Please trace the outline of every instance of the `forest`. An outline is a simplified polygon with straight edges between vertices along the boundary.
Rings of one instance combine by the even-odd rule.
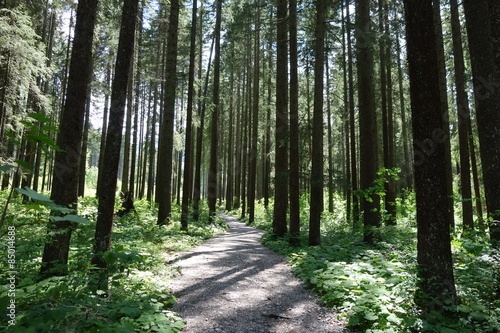
[[[500,332],[500,2],[495,0],[272,0],[0,0],[0,323],[1,332],[180,332],[186,322],[169,308],[176,302],[166,283],[175,275],[175,268],[165,263],[171,254],[186,251],[227,229],[221,211],[255,227],[268,231],[261,242],[286,257],[296,275],[343,319],[352,332]]]

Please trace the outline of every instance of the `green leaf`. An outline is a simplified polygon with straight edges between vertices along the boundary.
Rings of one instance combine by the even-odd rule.
[[[7,172],[12,169],[16,167],[12,165],[2,165],[4,166],[0,166],[0,172]]]
[[[36,201],[49,204],[54,202],[46,196],[35,191],[34,191],[28,187],[26,187],[22,189],[20,188],[15,188],[16,191],[27,196]]]
[[[34,113],[27,115],[31,118],[42,122],[51,122],[52,120],[44,115],[45,114],[39,113]]]
[[[24,168],[28,170],[32,170],[34,168],[33,164],[23,161],[17,160],[14,162],[23,168]]]
[[[372,312],[367,312],[365,315],[365,319],[372,321],[374,321],[378,319],[378,315]]]
[[[77,215],[66,215],[64,216],[51,216],[51,218],[55,221],[67,221],[79,223],[90,223],[90,220],[87,219],[79,216]]]

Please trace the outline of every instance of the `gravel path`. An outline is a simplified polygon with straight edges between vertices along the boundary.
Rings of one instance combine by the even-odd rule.
[[[291,274],[289,265],[284,262],[282,258],[259,243],[264,232],[248,226],[232,217],[225,216],[230,229],[226,234],[216,236],[191,252],[180,256],[174,265],[180,268],[181,276],[173,281],[171,287],[178,300],[172,311],[178,312],[188,323],[183,332],[189,333],[208,333],[212,332],[235,333],[333,333],[348,332],[336,318],[336,314],[330,310],[319,305],[317,296],[310,293],[298,279]]]

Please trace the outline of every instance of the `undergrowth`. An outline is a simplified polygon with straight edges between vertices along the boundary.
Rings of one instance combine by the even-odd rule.
[[[456,234],[452,243],[457,291],[460,305],[449,307],[447,314],[437,312],[421,313],[413,300],[416,288],[416,234],[414,198],[411,194],[404,200],[398,200],[398,225],[379,229],[382,239],[372,247],[363,243],[361,231],[349,224],[342,214],[343,202],[336,196],[336,207],[341,207],[335,212],[322,214],[322,246],[307,246],[308,197],[301,198],[301,247],[291,247],[287,238],[277,238],[272,233],[272,203],[267,209],[261,204],[257,205],[254,226],[269,231],[261,241],[277,253],[287,256],[295,274],[320,295],[322,303],[338,312],[340,317],[346,320],[348,327],[354,331],[371,333],[380,332],[494,333],[500,332],[500,311],[499,288],[496,283],[500,269],[499,251],[492,249],[484,232],[466,236]]]
[[[167,226],[158,226],[156,222],[157,210],[145,201],[135,201],[136,211],[115,220],[112,238],[112,250],[103,254],[109,266],[110,278],[109,289],[106,293],[94,290],[89,272],[91,268],[92,247],[97,213],[97,200],[86,196],[79,204],[79,215],[93,222],[78,225],[73,233],[69,263],[69,275],[41,280],[37,280],[46,233],[46,212],[42,210],[27,210],[19,198],[12,201],[5,227],[0,230],[0,235],[9,226],[16,226],[16,256],[15,269],[16,286],[14,298],[8,295],[10,271],[5,255],[0,260],[0,314],[0,332],[175,332],[179,332],[186,323],[178,316],[169,310],[176,300],[170,293],[167,283],[175,273],[175,269],[167,264],[173,253],[190,249],[225,229],[221,220],[211,224],[206,223],[209,213],[201,211],[200,222],[190,221],[189,231],[181,231],[179,222],[173,222]],[[11,299],[15,300],[16,324],[8,326],[9,319],[5,310]],[[179,221],[179,207],[174,206],[172,221]],[[7,253],[6,242],[1,242],[0,253]]]

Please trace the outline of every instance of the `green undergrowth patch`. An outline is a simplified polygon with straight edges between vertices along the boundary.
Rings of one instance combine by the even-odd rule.
[[[301,247],[290,247],[288,237],[278,238],[270,232],[263,237],[262,242],[274,251],[287,257],[296,275],[318,294],[325,305],[339,312],[339,317],[345,319],[349,328],[356,332],[386,332],[485,333],[500,333],[500,308],[498,280],[500,265],[498,250],[494,250],[489,244],[485,235],[477,234],[466,237],[459,234],[455,236],[452,246],[455,268],[456,285],[460,304],[450,306],[446,314],[435,312],[423,314],[414,303],[417,278],[416,273],[416,227],[409,216],[414,215],[410,208],[407,215],[401,215],[397,226],[380,228],[381,239],[373,246],[369,246],[362,242],[362,233],[349,225],[340,215],[325,212],[322,221],[322,246],[307,246],[308,217],[303,211],[302,218]],[[258,206],[254,225],[268,231],[272,231],[272,206],[266,208]]]
[[[170,293],[168,283],[176,271],[168,262],[173,254],[188,250],[227,228],[222,219],[208,225],[208,212],[201,211],[200,221],[190,221],[188,231],[181,231],[179,221],[180,209],[175,205],[171,224],[159,227],[156,223],[157,210],[145,201],[135,201],[135,211],[124,216],[115,218],[111,250],[103,254],[110,272],[109,288],[106,292],[96,291],[90,274],[91,268],[92,248],[97,212],[95,198],[85,197],[79,204],[79,214],[92,222],[85,224],[78,224],[73,232],[69,262],[69,275],[61,277],[54,277],[40,281],[38,276],[46,231],[46,222],[31,223],[38,213],[25,210],[20,200],[14,201],[11,206],[7,225],[16,226],[16,284],[15,293],[9,295],[9,269],[6,255],[0,259],[0,332],[175,332],[179,332],[186,323],[178,316],[169,310],[176,301]],[[11,300],[15,300],[15,325],[8,326],[10,319],[5,311]],[[6,253],[6,244],[2,242],[0,253]]]

